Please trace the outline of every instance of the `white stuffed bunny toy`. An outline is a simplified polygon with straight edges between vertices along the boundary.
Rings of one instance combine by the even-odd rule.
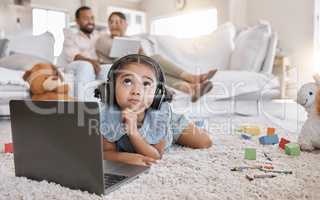
[[[298,142],[300,145],[301,149],[307,151],[311,151],[315,149],[315,148],[320,149],[320,76],[314,76],[315,83],[308,83],[302,86],[298,93],[297,103],[303,106],[308,113],[308,117],[306,121],[301,130],[301,132],[298,138]]]

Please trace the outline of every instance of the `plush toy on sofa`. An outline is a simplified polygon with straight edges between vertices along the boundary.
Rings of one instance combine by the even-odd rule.
[[[29,83],[30,87],[30,92],[33,100],[72,100],[72,97],[68,97],[69,88],[67,84],[62,83],[64,79],[61,73],[57,69],[54,65],[40,63],[33,66],[32,69],[26,71],[23,77],[23,79]]]
[[[301,132],[298,138],[298,142],[300,145],[301,149],[307,151],[311,151],[315,149],[315,148],[320,149],[320,76],[315,76],[314,78],[316,82],[314,83],[309,83],[302,86],[298,93],[297,102],[304,107],[308,114],[308,117],[306,121],[301,130]]]

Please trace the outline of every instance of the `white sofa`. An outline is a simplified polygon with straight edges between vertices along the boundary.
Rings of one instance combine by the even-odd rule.
[[[30,98],[29,90],[29,86],[22,78],[25,70],[30,68],[36,63],[41,62],[54,63],[54,38],[52,34],[47,32],[38,36],[26,35],[20,36],[13,38],[9,38],[9,42],[8,47],[4,53],[5,57],[0,58],[0,116],[6,116],[10,114],[9,109],[9,101],[13,99],[26,99]]]
[[[136,36],[142,39],[143,49],[150,54],[159,54],[187,70],[194,73],[204,72],[211,68],[217,68],[219,71],[212,80],[214,84],[214,89],[202,99],[200,104],[227,108],[222,110],[233,113],[247,114],[250,115],[259,113],[259,104],[263,101],[267,101],[280,95],[278,78],[272,75],[273,65],[276,52],[277,40],[277,33],[272,32],[269,22],[261,22],[255,26],[240,30],[236,30],[233,24],[229,23],[223,24],[212,34],[196,38],[188,39],[179,39],[167,36],[150,36],[148,35]],[[180,105],[187,107],[185,103],[191,97],[178,92],[176,104],[176,109]],[[221,109],[217,109],[218,114]]]
[[[239,106],[233,102],[240,102],[244,101],[248,105],[247,101],[254,102],[254,108],[261,100],[270,99],[280,94],[279,87],[277,79],[272,75],[272,71],[277,42],[277,34],[271,32],[270,26],[260,25],[243,30],[237,33],[235,27],[231,24],[225,24],[212,34],[198,38],[190,39],[180,39],[164,36],[154,36],[142,35],[138,36],[142,41],[142,45],[146,54],[160,54],[188,71],[196,73],[205,71],[212,67],[218,68],[219,71],[213,79],[214,85],[214,89],[206,97],[202,99],[202,103],[209,103],[219,107],[220,103],[230,105],[232,110],[236,105],[240,109],[245,107]],[[0,115],[9,115],[9,111],[8,102],[12,99],[30,98],[27,85],[22,79],[23,70],[18,70],[18,67],[7,66],[1,65],[1,58],[0,61]],[[53,49],[54,41],[51,34],[46,33],[39,36],[29,36],[25,38],[12,39],[9,43],[9,51],[31,55],[35,57],[49,62],[53,62]],[[176,102],[181,101],[188,102],[189,96],[178,92],[176,98]],[[72,89],[73,87],[73,74],[66,74],[66,78]],[[26,67],[32,67],[31,62],[26,62]],[[178,103],[174,105],[185,105],[182,103]],[[244,69],[240,69],[243,64]],[[249,67],[246,62],[251,64]]]

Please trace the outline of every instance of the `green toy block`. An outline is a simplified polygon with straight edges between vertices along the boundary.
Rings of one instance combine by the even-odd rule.
[[[300,146],[298,144],[294,143],[289,143],[285,145],[285,152],[287,155],[298,156],[299,156],[301,151],[300,150]]]
[[[245,159],[250,160],[256,160],[256,149],[252,148],[245,148]]]

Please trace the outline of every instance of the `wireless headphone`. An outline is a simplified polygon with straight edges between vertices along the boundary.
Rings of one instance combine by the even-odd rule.
[[[132,54],[123,57],[119,59],[113,63],[107,76],[107,81],[99,86],[95,91],[95,97],[101,99],[101,102],[105,103],[109,105],[115,104],[116,100],[115,99],[115,82],[117,71],[120,67],[130,63],[141,63],[153,67],[156,74],[157,81],[157,85],[154,98],[151,107],[152,109],[159,110],[162,103],[166,101],[171,102],[173,94],[165,87],[165,82],[166,82],[164,74],[160,65],[153,59],[147,56],[138,54]]]

